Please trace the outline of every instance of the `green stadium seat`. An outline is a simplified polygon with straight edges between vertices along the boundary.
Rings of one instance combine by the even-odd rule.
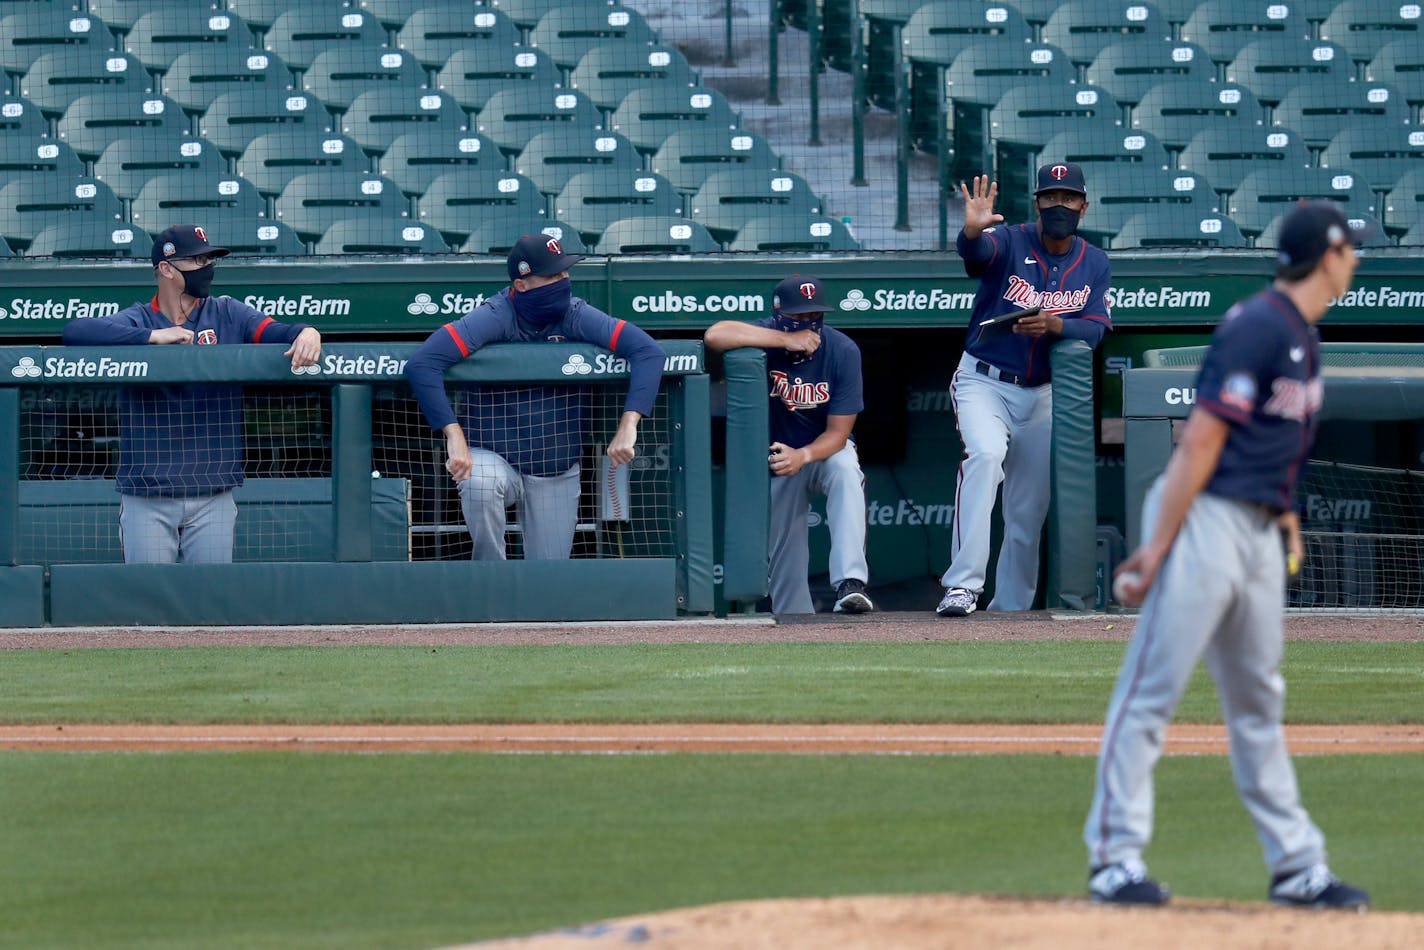
[[[391,33],[397,32],[414,13],[431,5],[431,0],[362,0],[356,5],[364,12],[373,16]],[[469,2],[466,7],[475,5]]]
[[[370,153],[381,154],[401,135],[418,130],[434,130],[453,135],[466,129],[467,121],[465,114],[451,98],[437,91],[387,88],[374,90],[357,96],[341,118],[340,125],[342,132],[354,140]]]
[[[506,257],[520,236],[541,233],[559,240],[566,253],[581,254],[593,253],[584,243],[576,230],[563,222],[543,218],[525,219],[515,216],[488,221],[482,220],[459,249],[460,253],[497,255],[502,258]]]
[[[700,223],[682,218],[659,216],[641,216],[613,221],[604,230],[594,252],[601,255],[647,254],[659,255],[721,252],[721,246]]]
[[[1409,232],[1414,239],[1405,243],[1421,243],[1417,239],[1424,236],[1424,168],[1414,168],[1402,174],[1391,186],[1384,196],[1384,220],[1387,228],[1394,233]]]
[[[1351,229],[1357,232],[1356,239],[1358,248],[1376,248],[1393,246],[1380,222],[1372,215],[1358,212],[1345,208],[1345,214]],[[1270,222],[1256,239],[1254,244],[1258,248],[1275,248],[1278,242],[1280,229],[1286,216],[1284,212]],[[1368,233],[1368,237],[1360,238],[1358,232]]]
[[[185,7],[181,9],[165,9],[143,14],[123,38],[122,48],[151,71],[160,73],[166,71],[177,56],[195,50],[210,54],[225,46],[248,52],[257,45],[254,35],[241,18],[227,11],[206,10],[199,7]]]
[[[1016,0],[1013,4],[1030,24],[1041,30],[1046,24],[1056,10],[1062,5],[1060,0]]]
[[[1259,170],[1246,176],[1230,198],[1228,213],[1245,234],[1259,235],[1273,219],[1287,211],[1291,205],[1301,200],[1331,200],[1343,205],[1348,214],[1373,214],[1376,210],[1374,196],[1363,177],[1345,169],[1306,168],[1289,170],[1272,168]]]
[[[993,43],[979,43],[968,48],[957,57],[946,74],[947,110],[951,148],[949,175],[950,181],[963,181],[975,175],[992,172],[993,158],[989,126],[989,113],[1009,89],[1019,86],[1067,86],[1077,81],[1076,69],[1063,51],[1044,44],[1022,44],[1005,48]]]
[[[202,177],[223,176],[228,172],[227,162],[213,146],[196,137],[182,134],[140,132],[115,139],[100,154],[94,165],[94,177],[108,185],[115,194],[126,200],[133,200],[152,177],[162,174],[183,172]]]
[[[119,137],[139,134],[152,135],[181,136],[189,131],[189,120],[177,104],[158,95],[132,90],[113,90],[81,96],[73,101],[56,124],[56,137],[68,144],[82,159],[95,160],[108,145]]]
[[[944,109],[945,72],[958,56],[976,43],[995,46],[1002,56],[1013,57],[1013,45],[1029,43],[1033,31],[1012,4],[967,4],[953,0],[935,0],[916,9],[901,29],[901,59],[907,65],[911,139],[921,150],[932,151],[936,148],[936,129]]]
[[[1112,249],[1195,247],[1228,248],[1248,247],[1248,241],[1237,226],[1230,218],[1215,212],[1203,213],[1192,208],[1165,206],[1135,213],[1126,219],[1111,242]]]
[[[578,6],[563,6],[550,10],[529,33],[529,45],[544,50],[556,64],[566,71],[572,71],[586,54],[595,47],[614,42],[623,43],[654,44],[658,39],[639,12],[628,7],[589,4]]]
[[[780,161],[765,138],[745,131],[729,131],[713,136],[707,130],[692,130],[677,132],[669,136],[651,159],[651,169],[671,183],[678,191],[690,194],[697,192],[710,174],[740,167],[768,170],[780,168]]]
[[[113,39],[100,21],[60,5],[27,4],[28,9],[0,17],[0,71],[18,78],[26,73],[38,57],[46,53],[82,47],[109,50]]]
[[[492,46],[507,50],[519,44],[519,28],[500,11],[466,2],[446,2],[427,6],[413,13],[396,34],[396,47],[411,54],[426,68],[438,70],[443,67],[452,55],[462,49],[475,46]]]
[[[1034,160],[1035,166],[1057,161],[1078,164],[1083,167],[1090,198],[1097,194],[1095,182],[1098,165],[1125,165],[1135,167],[1165,169],[1171,167],[1171,161],[1164,147],[1152,134],[1140,131],[1120,130],[1115,136],[1105,136],[1088,129],[1071,129],[1055,135],[1045,143]]]
[[[26,257],[82,258],[134,258],[149,260],[153,239],[142,230],[122,222],[77,218],[56,222],[45,227],[33,240],[26,251]]]
[[[1365,68],[1365,81],[1372,83],[1381,83],[1398,88],[1415,112],[1414,120],[1417,124],[1424,115],[1424,45],[1413,39],[1403,40],[1394,40],[1382,46]]]
[[[379,49],[385,46],[386,33],[375,18],[349,9],[306,5],[288,9],[274,20],[263,37],[264,47],[282,58],[292,70],[301,71],[307,69],[317,54],[342,45],[348,45]]]
[[[1113,43],[1103,48],[1086,68],[1085,78],[1088,83],[1105,89],[1119,103],[1126,106],[1135,106],[1152,86],[1169,81],[1213,81],[1216,77],[1216,67],[1204,49],[1194,44],[1183,42],[1164,43],[1154,38]]]
[[[1356,62],[1369,63],[1387,43],[1402,40],[1413,43],[1416,50],[1424,46],[1424,21],[1419,4],[1400,0],[1341,0],[1320,26],[1320,39],[1335,42],[1344,47]]]
[[[399,89],[408,94],[416,93],[424,87],[427,77],[424,69],[410,54],[396,50],[344,45],[318,53],[301,77],[302,88],[320,100],[335,113],[344,112],[358,96],[369,91]]]
[[[1278,36],[1247,43],[1225,68],[1226,81],[1249,87],[1262,104],[1274,106],[1295,86],[1308,80],[1344,84],[1354,80],[1354,67],[1347,52],[1337,44],[1321,41],[1301,41],[1297,38]]]
[[[298,256],[307,254],[307,247],[291,228],[270,218],[233,212],[226,209],[202,210],[202,225],[218,245],[226,247],[235,255],[272,256]]]
[[[528,83],[494,94],[478,113],[475,124],[476,130],[494,142],[508,155],[518,154],[535,135],[555,127],[577,128],[591,131],[601,127],[600,111],[586,95],[573,90],[548,90]]]
[[[556,9],[567,5],[575,0],[492,0],[488,5],[492,8],[500,11],[524,31],[526,36],[546,14]]]
[[[23,251],[43,229],[68,215],[116,223],[122,220],[122,206],[119,198],[103,183],[91,178],[65,179],[27,176],[9,181],[0,187],[0,234],[14,250]]]
[[[163,12],[177,14],[193,8],[193,4],[182,0],[86,0],[85,5],[90,15],[99,19],[113,32],[120,36],[129,31],[141,17],[152,12]],[[200,1],[199,9],[210,11],[214,5]]]
[[[1225,64],[1234,60],[1244,46],[1257,40],[1275,37],[1293,38],[1304,41],[1312,38],[1312,30],[1309,23],[1293,4],[1271,0],[1203,0],[1179,31],[1181,39],[1195,43],[1204,48],[1215,62]]]
[[[600,169],[581,173],[572,177],[553,203],[553,217],[575,228],[586,244],[595,245],[605,228],[614,221],[627,217],[644,216],[679,216],[682,212],[681,201],[672,184],[662,176],[647,172]]]
[[[379,160],[378,167],[381,174],[395,182],[408,197],[422,196],[433,180],[445,172],[471,168],[491,168],[502,170],[507,168],[506,158],[493,143],[475,133],[467,131],[453,134],[438,130],[421,130],[403,134],[394,140]]]
[[[63,179],[81,177],[86,173],[84,163],[67,144],[32,133],[11,132],[0,136],[0,184],[24,177],[43,177]]]
[[[777,215],[752,219],[743,227],[729,247],[732,252],[795,252],[852,251],[859,250],[859,245],[849,234],[842,222],[837,219],[820,215],[790,216]]]
[[[864,54],[866,75],[865,92],[870,104],[888,110],[894,110],[895,74],[901,67],[901,30],[915,12],[929,0],[859,0],[859,13],[865,24]]]
[[[270,198],[278,196],[294,178],[309,172],[333,169],[361,173],[367,169],[368,159],[358,144],[346,137],[334,132],[299,127],[261,134],[248,145],[236,162],[237,174],[252,183],[259,193]]]
[[[1294,129],[1311,147],[1324,148],[1335,134],[1346,128],[1361,126],[1402,127],[1408,124],[1410,116],[1409,107],[1402,94],[1386,85],[1371,83],[1339,83],[1321,80],[1303,82],[1288,92],[1274,110],[1273,124]]]
[[[229,173],[199,175],[189,172],[169,172],[151,177],[131,202],[130,221],[152,233],[157,233],[175,222],[202,220],[211,210],[221,210],[232,214],[255,217],[266,215],[267,203],[250,182]]]
[[[1382,193],[1388,191],[1399,178],[1413,168],[1424,167],[1424,131],[1415,126],[1367,125],[1344,129],[1331,138],[1318,163],[1323,167],[1348,168],[1364,176],[1372,189]]]
[[[1424,246],[1424,225],[1420,225],[1412,229],[1400,238],[1400,246]]]
[[[0,132],[6,137],[15,137],[26,139],[45,136],[49,131],[49,124],[36,106],[21,97],[9,95],[0,95]]]
[[[1045,142],[1056,134],[1078,128],[1087,128],[1105,137],[1121,135],[1124,131],[1119,121],[1119,106],[1104,89],[1088,85],[1043,87],[1039,85],[1015,86],[1005,93],[989,113],[989,140],[994,143],[996,176],[999,184],[1000,210],[1010,221],[1027,220],[1031,217],[1030,193],[1035,172],[1032,162]]]
[[[365,219],[343,219],[332,224],[314,247],[313,253],[320,255],[368,254],[397,255],[450,254],[450,249],[435,229],[405,219],[372,221]]]
[[[697,85],[697,76],[681,52],[670,45],[630,43],[604,43],[590,50],[571,73],[569,87],[585,94],[601,109],[608,113],[614,112],[628,94],[639,88],[674,86],[684,91]]]
[[[226,93],[262,88],[285,94],[294,88],[292,76],[280,58],[263,50],[244,50],[225,47],[214,50],[197,50],[178,54],[160,80],[160,88],[164,95],[176,102],[187,112],[195,115],[205,112],[218,97]]]
[[[690,201],[690,217],[705,226],[715,239],[721,242],[730,242],[750,219],[776,213],[802,216],[821,212],[821,202],[804,179],[794,173],[776,170],[747,168],[718,172],[710,175]]]
[[[315,98],[303,93],[287,91],[265,86],[254,86],[218,96],[199,119],[199,134],[218,147],[223,154],[234,157],[241,154],[259,135],[298,128],[324,132],[330,127],[329,115]]]
[[[527,85],[539,88],[551,95],[559,86],[561,75],[559,69],[543,51],[526,47],[498,48],[482,45],[463,48],[451,56],[435,76],[435,87],[450,96],[472,115],[477,114],[496,93]]]
[[[573,129],[554,129],[534,136],[514,161],[514,170],[532,181],[540,192],[550,196],[558,194],[574,174],[599,168],[612,168],[625,171],[642,170],[642,158],[630,141],[614,132]]]
[[[610,123],[613,130],[627,137],[641,153],[653,155],[672,133],[687,130],[703,129],[710,133],[720,134],[737,128],[740,120],[723,95],[715,89],[696,86],[690,88],[661,86],[657,87],[641,87],[630,92],[613,112]]]
[[[291,227],[304,241],[318,241],[335,222],[346,219],[363,220],[376,224],[409,219],[406,200],[394,183],[374,173],[334,169],[325,169],[299,175],[288,184],[275,203],[276,220]]]
[[[46,116],[59,117],[76,98],[93,93],[118,90],[146,92],[153,88],[151,77],[137,60],[125,54],[88,47],[78,47],[39,56],[19,82],[19,95],[32,103]]]
[[[1041,41],[1062,49],[1074,63],[1085,67],[1091,63],[1106,45],[1132,40],[1155,40],[1165,44],[1172,40],[1173,29],[1154,4],[1135,0],[1070,0],[1054,10],[1039,37]]]
[[[293,4],[288,0],[226,0],[225,7],[243,18],[250,28],[263,33],[269,30],[279,17],[293,8]],[[344,0],[306,0],[304,5],[310,8],[332,10],[339,12],[345,7]]]
[[[416,203],[419,222],[439,230],[451,246],[459,246],[486,219],[533,221],[546,216],[546,201],[529,179],[510,171],[492,167],[476,167],[446,171],[434,179]]]
[[[1094,169],[1089,206],[1078,229],[1084,237],[1100,246],[1118,246],[1112,241],[1128,218],[1139,212],[1150,212],[1166,208],[1190,209],[1193,214],[1206,215],[1217,211],[1217,195],[1209,182],[1202,175],[1179,169],[1166,170],[1130,165],[1106,165]]]
[[[1279,168],[1292,170],[1308,167],[1311,163],[1311,152],[1298,134],[1284,127],[1251,127],[1227,126],[1206,129],[1193,136],[1181,153],[1178,160],[1180,167],[1209,175],[1214,186],[1224,195],[1233,192],[1247,175],[1262,169]]]
[[[1237,84],[1188,81],[1162,83],[1149,90],[1134,110],[1132,124],[1134,129],[1152,132],[1168,150],[1181,150],[1199,132],[1212,128],[1239,127],[1245,129],[1264,128],[1264,111],[1251,90]]]

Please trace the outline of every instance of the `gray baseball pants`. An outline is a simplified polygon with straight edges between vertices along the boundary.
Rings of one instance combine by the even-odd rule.
[[[772,476],[770,489],[769,576],[773,613],[781,614],[809,614],[815,612],[809,589],[808,507],[811,493],[824,494],[831,537],[829,571],[832,587],[849,578],[868,583],[868,566],[865,553],[867,519],[863,477],[854,443],[848,441],[844,448],[826,460],[809,463],[793,476]]]
[[[230,563],[233,559],[237,507],[231,490],[212,495],[189,497],[147,496],[121,494],[120,533],[126,563]]]
[[[1093,867],[1140,857],[1152,834],[1154,800],[1152,778],[1166,729],[1199,659],[1203,657],[1216,685],[1230,740],[1230,756],[1238,793],[1253,822],[1271,872],[1295,871],[1326,860],[1323,836],[1302,806],[1282,727],[1285,687],[1279,668],[1283,650],[1284,554],[1275,521],[1255,506],[1203,493],[1195,499],[1179,534],[1146,598],[1109,706],[1099,759],[1095,794],[1083,833]],[[1149,531],[1157,519],[1163,483],[1160,478],[1148,494],[1142,523]]]
[[[458,484],[463,515],[473,541],[472,560],[505,560],[506,508],[516,503],[522,528],[525,560],[567,559],[570,555],[576,526],[580,481],[580,466],[575,465],[563,474],[546,477],[522,474],[516,470],[501,456],[489,450],[472,448],[473,466],[471,476]]]

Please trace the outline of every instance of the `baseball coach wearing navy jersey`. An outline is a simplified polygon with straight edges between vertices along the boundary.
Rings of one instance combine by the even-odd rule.
[[[660,385],[666,355],[662,348],[638,326],[612,317],[572,294],[569,269],[584,257],[565,253],[556,238],[538,234],[521,236],[506,259],[512,285],[454,322],[437,329],[409,359],[405,372],[429,425],[446,436],[447,470],[457,484],[475,560],[505,559],[506,507],[518,504],[526,559],[565,559],[570,557],[577,518],[582,450],[591,424],[592,402],[587,387],[523,386],[478,386],[470,390],[467,415],[459,421],[443,384],[445,370],[489,343],[580,341],[602,346],[630,362],[629,388],[620,421],[605,453],[615,467],[634,459],[639,421],[651,413]]]
[[[223,563],[232,561],[237,511],[231,490],[243,482],[243,389],[239,383],[123,387],[120,398],[120,453],[116,487],[121,494],[120,525],[126,563]],[[230,297],[210,295],[217,261],[229,254],[228,249],[211,245],[202,226],[171,226],[156,236],[151,254],[158,290],[150,302],[134,304],[109,317],[75,319],[62,330],[65,345],[287,344],[294,370],[317,363],[322,339],[315,328],[302,324],[283,324]]]
[[[829,578],[835,590],[834,612],[864,613],[875,609],[866,591],[868,568],[865,552],[867,522],[864,483],[852,432],[857,415],[864,409],[860,350],[848,336],[823,323],[828,306],[822,282],[814,277],[794,275],[779,283],[773,293],[773,316],[749,323],[722,321],[711,326],[703,336],[708,347],[719,352],[741,347],[762,347],[767,353],[770,422],[771,520],[769,534],[770,591],[775,614],[815,613],[809,587],[808,505],[811,492],[824,495],[831,538]]]
[[[1004,528],[991,610],[1025,610],[1031,608],[1037,588],[1040,536],[1048,509],[1052,415],[1050,349],[1060,338],[1080,339],[1095,348],[1112,325],[1106,299],[1111,277],[1107,256],[1074,233],[1089,204],[1083,173],[1076,164],[1050,163],[1037,170],[1036,223],[1002,227],[1003,217],[993,210],[999,187],[986,176],[975,177],[971,188],[961,183],[966,218],[956,244],[968,275],[980,279],[964,352],[951,381],[951,396],[965,456],[958,470],[949,567],[940,580],[946,591],[936,611],[942,617],[964,616],[974,611],[985,586],[993,505],[1002,483]],[[1000,319],[1021,311],[1029,312],[1007,327]]]
[[[1168,901],[1168,888],[1149,878],[1141,856],[1151,837],[1154,808],[1152,776],[1166,729],[1198,660],[1205,657],[1228,726],[1233,775],[1262,847],[1271,876],[1267,897],[1274,903],[1315,908],[1361,908],[1369,895],[1336,879],[1327,865],[1324,838],[1302,805],[1282,729],[1285,688],[1279,669],[1283,651],[1283,608],[1288,556],[1297,563],[1304,553],[1293,499],[1296,482],[1313,443],[1323,395],[1317,325],[1333,300],[1348,290],[1357,264],[1355,241],[1342,210],[1328,201],[1300,204],[1285,217],[1278,242],[1277,276],[1270,287],[1231,308],[1216,330],[1196,381],[1196,401],[1165,472],[1148,493],[1143,515],[1145,539],[1116,572],[1125,603],[1144,605],[1110,700],[1098,764],[1095,795],[1083,830],[1090,861],[1090,894],[1099,902],[1157,904]]]

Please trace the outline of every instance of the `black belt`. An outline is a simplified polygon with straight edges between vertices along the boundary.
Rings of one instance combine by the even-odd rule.
[[[979,360],[975,366],[975,371],[979,374],[1021,387],[1030,387],[1031,385],[1025,377],[1003,371],[985,361]]]

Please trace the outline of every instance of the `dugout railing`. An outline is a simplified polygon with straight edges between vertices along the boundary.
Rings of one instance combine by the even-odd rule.
[[[713,570],[709,383],[700,342],[664,341],[667,358],[655,412],[640,427],[639,456],[629,468],[624,496],[631,512],[610,514],[599,507],[600,454],[618,419],[628,376],[628,365],[601,348],[570,344],[505,344],[487,347],[449,370],[446,383],[458,410],[470,384],[548,384],[584,395],[593,419],[583,454],[584,483],[574,553],[568,561],[520,561],[518,522],[510,524],[508,561],[471,561],[454,490],[443,468],[443,440],[426,426],[401,373],[412,344],[328,344],[317,367],[295,374],[279,346],[169,347],[0,347],[0,626],[154,624],[260,624],[665,618],[713,611]],[[243,383],[247,481],[238,493],[238,550],[233,564],[124,565],[117,541],[117,386]]]
[[[1312,458],[1296,491],[1307,551],[1306,565],[1288,593],[1289,606],[1322,609],[1386,608],[1415,610],[1424,607],[1424,473],[1411,469],[1393,469]],[[1165,469],[1175,444],[1174,431],[1193,409],[1199,363],[1208,348],[1199,346],[1147,351],[1144,366],[1124,373],[1124,429],[1127,548],[1133,549],[1142,537],[1142,508],[1147,491]],[[1324,395],[1323,420],[1374,423],[1424,420],[1424,344],[1326,344],[1322,344]]]

